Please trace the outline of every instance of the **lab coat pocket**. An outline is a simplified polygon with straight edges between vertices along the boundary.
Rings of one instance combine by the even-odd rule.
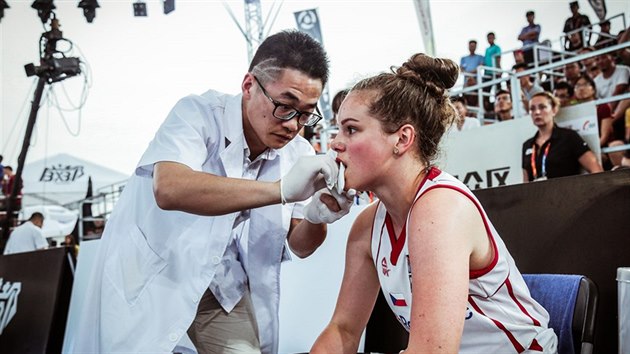
[[[105,263],[105,272],[112,283],[112,285],[119,295],[123,297],[130,306],[133,306],[153,279],[165,268],[166,262],[152,250],[147,242],[146,238],[140,229],[134,225],[125,241],[126,247],[118,247],[118,252],[112,255]]]

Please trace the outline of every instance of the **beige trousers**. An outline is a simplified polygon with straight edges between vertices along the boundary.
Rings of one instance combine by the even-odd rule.
[[[261,354],[258,336],[258,330],[254,315],[249,292],[245,293],[241,300],[230,313],[225,312],[210,290],[208,289],[201,298],[194,321],[187,332],[199,354]]]

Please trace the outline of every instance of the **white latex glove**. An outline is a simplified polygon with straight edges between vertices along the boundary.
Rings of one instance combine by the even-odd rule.
[[[330,154],[325,155],[305,156],[299,158],[297,162],[285,176],[280,180],[281,200],[283,204],[293,202],[306,200],[310,197],[317,191],[325,187],[333,188],[338,176],[338,166],[334,157]]]
[[[311,223],[316,224],[326,223],[330,224],[336,221],[348,213],[353,203],[354,198],[345,194],[347,193],[339,194],[334,188],[330,190],[324,189],[317,191],[310,202],[304,208],[304,218]],[[335,203],[332,199],[336,200],[337,205],[338,203],[339,211],[332,211],[329,207],[322,199],[325,199],[328,198],[328,203]]]

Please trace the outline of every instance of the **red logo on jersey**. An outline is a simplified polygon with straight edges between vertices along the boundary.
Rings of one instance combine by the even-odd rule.
[[[384,275],[388,277],[389,275],[390,270],[388,268],[386,257],[383,257],[381,264],[382,266],[382,271]]]
[[[390,298],[394,306],[407,306],[405,299],[403,295],[399,293],[390,293]]]

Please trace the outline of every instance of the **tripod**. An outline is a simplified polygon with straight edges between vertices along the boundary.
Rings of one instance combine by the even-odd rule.
[[[43,92],[46,85],[58,82],[81,73],[79,59],[66,57],[56,49],[57,42],[64,39],[62,33],[59,29],[59,22],[53,12],[50,12],[49,18],[50,22],[50,30],[42,34],[40,38],[40,65],[29,64],[25,65],[25,69],[27,76],[38,75],[38,80],[37,85],[35,90],[25,134],[18,160],[18,165],[12,189],[7,199],[6,210],[6,217],[2,229],[2,236],[0,240],[0,250],[3,250],[9,237],[10,231],[13,224],[14,214],[17,210],[17,197],[22,188],[22,178],[23,169],[40,105]],[[42,53],[41,49],[41,44],[44,40],[44,49]]]

